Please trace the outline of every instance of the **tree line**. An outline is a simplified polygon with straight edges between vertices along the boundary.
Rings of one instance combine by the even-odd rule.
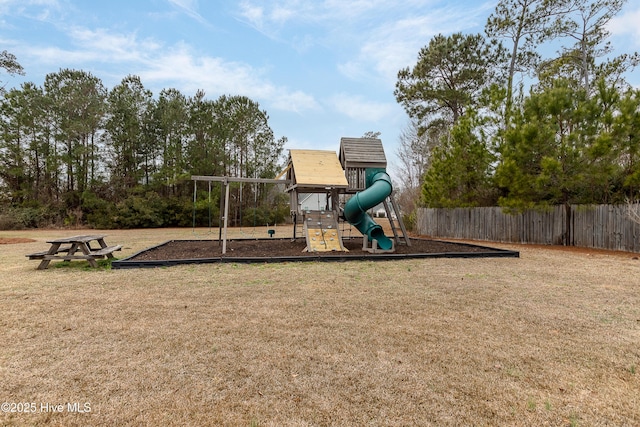
[[[174,89],[163,89],[155,98],[136,75],[127,76],[111,90],[107,90],[99,78],[82,70],[62,69],[46,76],[42,87],[28,81],[17,88],[4,91],[0,105],[0,196],[3,207],[0,228],[62,224],[121,228],[218,224],[220,190],[194,186],[190,175],[206,175],[271,178],[280,170],[285,138],[276,139],[268,122],[268,114],[255,102],[244,96],[222,96],[214,100],[207,100],[202,90],[189,97]],[[267,185],[245,185],[232,186],[231,224],[275,222],[289,212],[280,196]],[[4,68],[11,73],[22,72],[21,68]]]
[[[640,198],[640,90],[629,85],[624,78],[640,61],[638,53],[610,58],[612,47],[607,27],[623,7],[625,0],[501,0],[487,21],[483,34],[437,35],[420,51],[416,65],[400,70],[394,94],[411,119],[401,137],[398,153],[407,175],[405,179],[419,206],[437,207],[502,206],[516,211],[560,204],[619,203]]]
[[[613,50],[607,29],[627,0],[500,0],[481,34],[436,35],[418,53],[416,65],[399,70],[394,95],[411,120],[400,136],[401,205],[406,213],[420,205],[430,207],[501,206],[514,210],[559,204],[616,203],[640,198],[640,92],[624,79],[640,62],[639,53],[610,57]],[[244,177],[273,177],[280,169],[285,138],[275,139],[265,111],[247,97],[226,95],[209,101],[201,90],[191,97],[167,88],[154,97],[137,76],[128,76],[109,91],[98,78],[84,71],[64,69],[46,76],[43,86],[27,83],[3,93],[0,109],[0,227],[54,223],[82,223],[98,227],[136,227],[216,223],[220,191],[198,188],[195,195],[190,175],[226,175]],[[237,185],[233,188],[230,220],[233,225],[274,223],[289,213],[281,194],[265,185]],[[13,54],[0,52],[0,67],[10,74],[24,73]]]

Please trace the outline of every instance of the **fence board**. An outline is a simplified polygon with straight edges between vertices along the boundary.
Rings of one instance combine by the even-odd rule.
[[[635,252],[640,252],[640,225],[629,217],[627,205],[571,205],[569,222],[564,206],[555,206],[547,211],[529,210],[519,214],[508,214],[498,207],[465,208],[445,209],[419,208],[417,212],[416,226],[418,234],[440,238],[457,238],[510,243],[553,244],[565,244],[564,235],[570,236],[569,244],[573,246]],[[640,202],[630,206],[640,213]]]

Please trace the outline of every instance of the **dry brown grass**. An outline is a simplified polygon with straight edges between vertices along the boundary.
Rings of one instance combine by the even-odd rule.
[[[73,266],[36,271],[37,261],[29,261],[23,255],[47,248],[46,239],[80,233],[55,230],[0,232],[0,237],[34,238],[37,242],[0,245],[0,402],[36,402],[37,413],[0,413],[1,425],[261,425],[394,425],[581,425],[640,426],[640,262],[631,255],[563,251],[502,245],[493,246],[521,250],[521,258],[408,260],[395,262],[297,263],[261,265],[214,264],[138,270],[87,270]],[[106,231],[108,244],[124,244],[120,258],[171,238],[194,238],[191,230]],[[90,403],[90,414],[41,412],[41,403]],[[203,230],[198,236],[210,238]]]

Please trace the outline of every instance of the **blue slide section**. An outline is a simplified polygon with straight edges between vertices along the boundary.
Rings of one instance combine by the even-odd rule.
[[[394,246],[392,240],[385,236],[382,227],[373,220],[366,212],[367,211],[385,200],[392,193],[392,184],[389,175],[382,169],[371,171],[371,177],[367,176],[367,189],[357,193],[346,202],[344,209],[344,216],[347,221],[353,225],[364,235],[368,236],[370,241],[377,240],[377,244],[380,249],[389,250]]]

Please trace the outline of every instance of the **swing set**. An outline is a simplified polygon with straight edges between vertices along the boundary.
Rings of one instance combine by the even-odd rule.
[[[222,242],[222,254],[226,253],[227,234],[229,210],[230,188],[230,183],[242,183],[267,184],[282,184],[287,185],[291,181],[284,179],[273,179],[257,178],[210,176],[192,176],[191,178],[194,182],[194,194],[193,199],[194,203],[193,218],[193,229],[195,233],[197,193],[197,183],[200,181],[208,182],[209,212],[208,218],[209,222],[209,229],[211,233],[212,222],[211,207],[211,187],[213,182],[220,182],[222,186],[221,191],[225,194],[221,201],[220,212],[222,216],[221,219],[223,226],[219,228],[219,238]],[[270,237],[274,234],[274,230],[267,230]],[[254,231],[256,226],[255,218],[256,212],[254,212]]]

